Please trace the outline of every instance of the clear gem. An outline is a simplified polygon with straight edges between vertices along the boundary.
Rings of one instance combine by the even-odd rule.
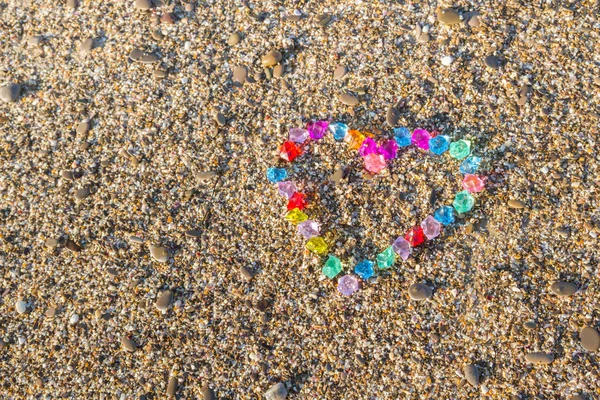
[[[365,138],[360,148],[359,149],[359,154],[364,157],[370,154],[377,154],[378,152],[378,147],[376,143],[372,138],[368,137],[366,138]]]
[[[411,140],[411,143],[416,145],[420,148],[427,150],[429,149],[429,140],[431,136],[427,130],[421,129],[417,129],[413,131],[413,132]]]
[[[471,145],[470,141],[461,139],[460,141],[450,143],[450,149],[449,147],[450,155],[453,157],[460,160],[466,157],[470,154],[471,149]]]
[[[364,157],[364,165],[366,170],[372,173],[376,174],[382,171],[386,166],[386,164],[384,156],[380,154],[370,154]]]
[[[286,220],[294,224],[298,224],[307,220],[308,216],[297,208],[294,209],[289,211],[288,212],[285,217]]]
[[[323,138],[327,132],[328,126],[329,125],[327,121],[321,121],[309,122],[307,125],[307,129],[309,133],[311,139],[316,140]]]
[[[304,238],[309,239],[313,237],[318,236],[320,232],[320,229],[318,223],[313,220],[306,220],[306,221],[299,223],[297,227],[298,231]]]
[[[474,205],[475,200],[473,196],[467,191],[462,191],[457,193],[453,202],[454,207],[458,213],[464,213],[470,211]]]
[[[338,290],[344,295],[348,296],[352,294],[358,290],[360,285],[358,280],[355,276],[351,275],[346,275],[338,279]]]
[[[289,181],[281,181],[283,182],[278,182],[278,193],[282,196],[286,197],[288,199],[292,197],[297,190],[296,186],[293,182]]]
[[[309,250],[321,255],[326,253],[328,249],[328,245],[327,244],[322,237],[318,236],[309,239],[306,244],[306,248]]]
[[[404,260],[408,259],[411,253],[411,248],[410,244],[405,238],[401,236],[396,239],[392,245],[393,250]]]
[[[474,193],[482,191],[485,187],[484,181],[476,175],[470,174],[466,174],[462,182],[462,187],[470,193]]]
[[[442,225],[437,221],[430,215],[424,219],[421,223],[421,227],[423,228],[423,232],[428,239],[432,239],[440,235]]]
[[[329,278],[332,279],[341,272],[342,268],[340,259],[334,256],[330,255],[328,259],[325,263],[322,269],[323,274]]]
[[[460,172],[463,174],[473,174],[478,171],[479,168],[482,161],[482,158],[477,156],[472,156],[467,158],[461,163],[460,168]]]
[[[303,143],[308,139],[309,135],[308,131],[306,129],[302,128],[291,128],[289,132],[289,140],[298,143]]]
[[[391,247],[386,248],[383,252],[377,255],[377,264],[380,269],[385,269],[390,267],[394,264],[395,260],[396,254],[393,248],[394,247],[389,246]]]
[[[398,145],[396,141],[394,140],[387,140],[381,147],[380,145],[379,153],[383,155],[386,160],[388,160],[393,159],[397,157]]]

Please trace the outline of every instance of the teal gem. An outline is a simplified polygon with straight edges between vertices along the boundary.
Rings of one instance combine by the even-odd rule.
[[[322,269],[323,274],[327,276],[328,278],[333,279],[336,275],[340,273],[342,269],[341,265],[341,261],[337,257],[333,256],[330,255],[328,259],[325,263]]]
[[[462,191],[457,193],[453,202],[454,207],[458,213],[464,213],[469,211],[474,207],[475,198],[467,191]]]
[[[461,139],[459,141],[451,143],[449,151],[451,156],[459,160],[463,159],[469,155],[471,151],[471,145],[470,141]]]
[[[396,254],[393,248],[390,246],[381,253],[377,255],[377,264],[380,269],[385,269],[390,267],[394,264],[395,260]]]

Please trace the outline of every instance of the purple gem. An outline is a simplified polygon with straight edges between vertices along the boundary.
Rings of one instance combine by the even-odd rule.
[[[423,232],[428,239],[432,239],[440,235],[441,229],[441,224],[430,215],[421,222],[421,227],[423,228]]]
[[[344,295],[348,296],[356,292],[359,288],[359,282],[357,278],[352,275],[346,275],[338,279],[338,290]]]
[[[323,121],[318,121],[314,122],[312,121],[307,124],[307,129],[309,133],[311,139],[316,140],[323,138],[326,133],[327,133],[329,124],[328,121],[321,120]]]
[[[303,128],[291,128],[289,132],[289,140],[298,143],[303,143],[308,139],[309,135],[307,130]]]
[[[319,236],[319,225],[313,220],[307,220],[297,225],[297,228],[299,233],[303,235],[306,239],[309,239],[313,237]]]
[[[278,182],[278,192],[280,195],[290,199],[297,190],[296,186],[293,182],[289,181],[281,181],[283,182]]]
[[[431,136],[427,130],[421,129],[415,129],[412,135],[411,142],[411,143],[416,145],[420,148],[427,150],[429,149],[429,140]]]
[[[386,160],[388,160],[393,159],[397,157],[398,145],[396,141],[394,140],[388,140],[380,147],[379,152],[379,153],[383,155]]]
[[[368,137],[366,138],[365,138],[360,148],[359,149],[359,154],[364,157],[370,154],[377,154],[378,152],[378,147],[376,143],[372,138]]]
[[[403,237],[401,236],[396,239],[392,245],[393,250],[404,260],[408,259],[411,253],[411,248],[410,243]]]

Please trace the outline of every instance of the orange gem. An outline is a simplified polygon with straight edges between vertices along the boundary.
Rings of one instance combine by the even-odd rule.
[[[362,144],[365,139],[365,137],[362,133],[357,130],[349,130],[345,140],[348,144],[350,148],[350,149],[357,150],[360,148]]]

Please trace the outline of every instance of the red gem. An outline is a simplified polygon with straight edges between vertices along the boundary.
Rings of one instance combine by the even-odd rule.
[[[424,235],[422,227],[418,226],[414,226],[416,227],[411,228],[406,234],[405,238],[413,248],[421,244],[425,241],[425,235]]]
[[[289,200],[287,207],[288,210],[292,210],[295,208],[299,208],[297,209],[301,210],[305,207],[307,203],[305,197],[306,195],[301,193],[295,192]]]
[[[302,150],[292,141],[285,141],[281,146],[279,150],[280,157],[287,161],[291,162],[298,156],[302,154]]]

